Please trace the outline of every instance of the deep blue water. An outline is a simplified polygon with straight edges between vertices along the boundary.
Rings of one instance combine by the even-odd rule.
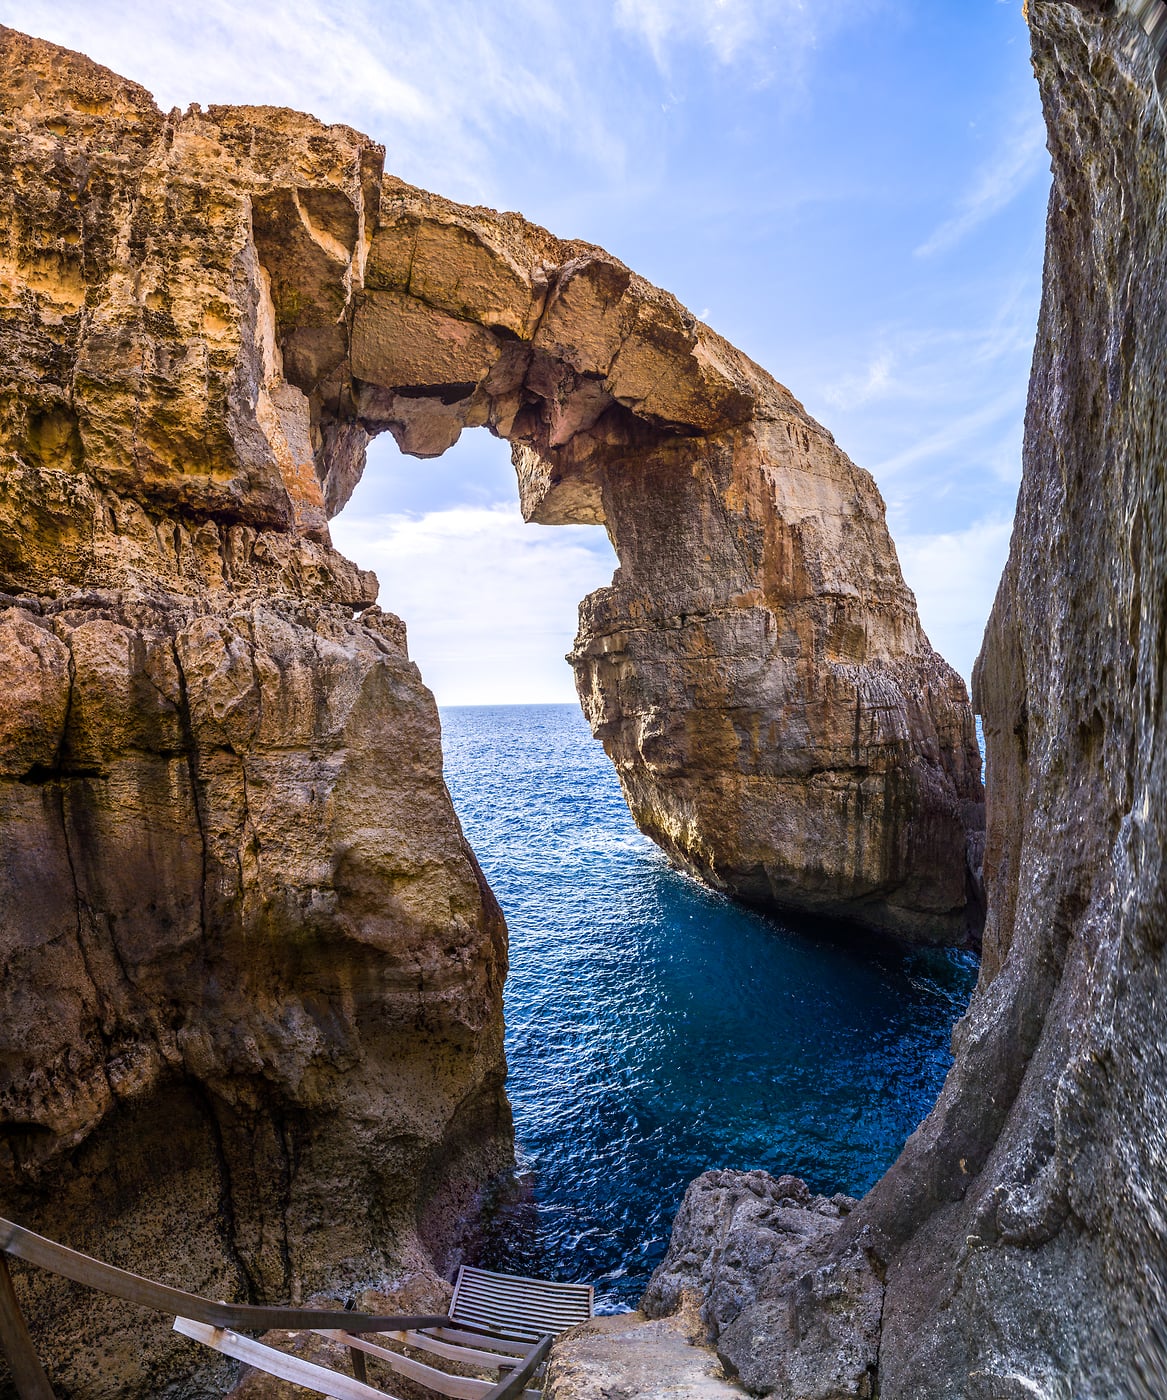
[[[604,1311],[634,1306],[661,1255],[687,1181],[713,1166],[800,1174],[817,1192],[862,1194],[881,1174],[934,1101],[949,1064],[950,1027],[966,1006],[977,970],[970,954],[858,950],[744,910],[674,871],[628,816],[614,772],[576,706],[453,707],[442,711],[447,781],[465,829],[508,919],[511,942],[506,1004],[509,1082],[526,1197],[499,1210],[485,1240],[481,1262],[503,1270],[594,1282]]]

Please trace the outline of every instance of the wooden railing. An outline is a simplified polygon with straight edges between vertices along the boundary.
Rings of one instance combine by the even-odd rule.
[[[425,1328],[450,1328],[449,1315],[379,1315],[318,1309],[220,1303],[145,1278],[86,1256],[0,1217],[0,1345],[8,1361],[20,1400],[55,1400],[53,1390],[39,1358],[18,1303],[5,1254],[45,1269],[70,1281],[136,1305],[213,1329],[218,1333],[280,1329],[330,1331],[343,1322],[343,1333],[354,1338],[371,1333],[405,1333]],[[551,1340],[547,1337],[514,1364],[512,1372],[487,1391],[482,1400],[513,1400],[545,1359]],[[388,1393],[360,1385],[366,1395],[384,1396]],[[323,1369],[299,1362],[310,1371]],[[363,1355],[358,1373],[363,1382]]]

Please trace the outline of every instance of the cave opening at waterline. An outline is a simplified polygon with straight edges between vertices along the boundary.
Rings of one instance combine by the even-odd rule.
[[[515,1117],[518,1175],[497,1187],[475,1248],[479,1262],[513,1272],[594,1281],[603,1311],[635,1306],[666,1246],[669,1228],[687,1182],[704,1170],[731,1167],[799,1174],[818,1192],[860,1195],[880,1176],[935,1098],[948,1067],[950,1026],[966,1005],[976,973],[972,954],[937,950],[866,952],[742,908],[677,871],[632,821],[612,765],[578,707],[564,653],[572,645],[578,600],[608,582],[617,561],[602,526],[536,526],[521,521],[509,445],[482,431],[468,431],[440,457],[421,459],[401,453],[387,433],[371,442],[364,475],[332,527],[335,544],[379,576],[379,606],[404,616],[413,658],[439,700],[446,779],[463,827],[507,918],[511,945],[506,997],[508,1091]]]

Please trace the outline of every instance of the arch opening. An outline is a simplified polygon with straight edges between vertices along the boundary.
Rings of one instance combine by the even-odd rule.
[[[406,620],[410,652],[440,706],[577,703],[572,671],[564,659],[575,641],[579,599],[609,584],[618,562],[605,531],[593,526],[550,527],[523,523],[509,445],[482,431],[468,431],[438,459],[422,462],[400,451],[389,433],[370,443],[366,468],[348,503],[330,526],[335,545],[380,581],[379,604]]]
[[[560,240],[516,215],[457,205],[388,177],[363,179],[355,224],[321,233],[333,206],[280,192],[265,197],[254,225],[257,251],[270,285],[272,340],[288,382],[303,397],[323,513],[335,517],[361,479],[368,442],[386,432],[416,458],[440,457],[468,428],[483,427],[511,444],[524,520],[549,525],[604,524],[620,562],[611,583],[584,598],[571,659],[583,712],[614,764],[635,821],[683,868],[751,905],[836,919],[922,943],[977,943],[983,918],[979,871],[984,817],[979,753],[964,681],[931,649],[899,567],[878,489],[784,387],[664,293],[594,246]]]

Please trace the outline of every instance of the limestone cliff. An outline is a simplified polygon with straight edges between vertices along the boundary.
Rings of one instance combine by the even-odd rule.
[[[82,58],[0,30],[0,947],[0,1211],[92,1253],[214,1296],[275,1300],[348,1290],[442,1261],[452,1223],[479,1181],[511,1158],[501,1035],[506,926],[464,840],[444,786],[437,711],[406,651],[403,625],[372,608],[376,582],[330,550],[305,398],[282,377],[269,286],[281,267],[280,293],[323,322],[316,341],[322,355],[364,249],[365,222],[379,192],[380,152],[357,134],[284,112],[231,110],[162,117],[146,93]],[[208,1393],[166,1322],[28,1276],[24,1298],[59,1394],[89,1397]]]
[[[1053,170],[1043,297],[1026,423],[1024,471],[1011,550],[973,682],[988,749],[987,919],[980,986],[954,1038],[956,1060],[938,1104],[887,1176],[838,1226],[832,1246],[779,1251],[764,1222],[749,1221],[734,1241],[733,1182],[721,1188],[721,1213],[703,1233],[682,1218],[652,1300],[663,1310],[687,1287],[707,1297],[706,1319],[723,1355],[759,1393],[801,1398],[867,1395],[876,1378],[883,1400],[1145,1397],[1167,1394],[1167,1054],[1164,1037],[1167,795],[1167,422],[1163,409],[1167,373],[1167,5],[1029,1],[1034,63],[1044,102]],[[735,1308],[716,1314],[713,1266],[730,1246],[756,1261]],[[884,1281],[881,1326],[871,1331],[871,1280]],[[852,1358],[847,1385],[826,1382],[840,1357]]]
[[[217,1295],[278,1298],[385,1283],[397,1267],[440,1263],[456,1212],[511,1150],[500,1038],[506,931],[444,790],[436,708],[407,656],[403,624],[373,608],[377,582],[332,550],[327,524],[359,479],[369,436],[389,430],[407,452],[433,456],[474,425],[511,439],[527,518],[605,524],[622,562],[612,585],[584,602],[573,660],[586,713],[615,761],[634,816],[682,865],[741,898],[937,942],[976,938],[982,813],[979,763],[964,685],[926,643],[872,484],[780,384],[600,248],[558,240],[515,215],[454,205],[383,175],[381,150],[360,134],[281,109],[220,107],[162,114],[145,91],[72,53],[0,30],[0,968],[0,1198],[8,1212],[83,1249]],[[66,1291],[24,1282],[34,1323],[58,1319],[46,1353],[64,1393],[180,1394],[179,1343],[102,1304],[77,1311]]]

